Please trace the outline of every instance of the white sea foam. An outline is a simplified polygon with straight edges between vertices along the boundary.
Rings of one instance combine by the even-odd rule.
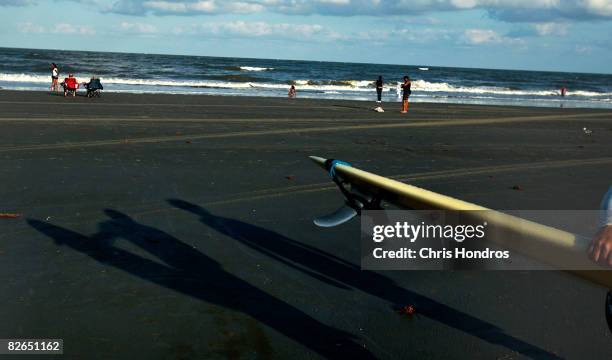
[[[251,88],[254,83],[242,82],[229,82],[200,80],[170,80],[148,79],[114,78],[115,77],[101,77],[102,84],[108,84],[154,86],[192,87],[208,87],[231,88]],[[14,74],[10,74],[0,73],[0,81],[23,83],[50,83],[50,77],[42,75]],[[90,77],[74,74],[78,81],[87,81]]]
[[[351,86],[359,88],[365,87],[366,88],[374,88],[374,81],[368,80],[349,80],[351,81],[347,81],[351,84]]]
[[[136,91],[141,87],[214,88],[221,89],[233,89],[237,90],[246,89],[287,89],[289,85],[281,83],[259,82],[238,82],[207,80],[140,79],[108,77],[102,77],[102,84],[107,85],[118,84],[121,88],[134,87]],[[557,89],[543,90],[519,90],[502,87],[486,86],[459,86],[450,84],[446,82],[430,82],[423,80],[413,80],[412,84],[413,96],[419,93],[442,94],[455,94],[459,96],[463,94],[472,97],[478,95],[509,96],[519,96],[558,97],[559,93]],[[373,80],[351,80],[331,82],[300,80],[295,80],[298,91],[310,91],[326,93],[348,93],[369,92],[373,91]],[[26,86],[30,84],[50,84],[50,77],[45,75],[0,73],[0,81],[7,87],[14,88]],[[568,97],[596,98],[605,101],[610,101],[611,93],[578,90],[568,92]],[[74,74],[79,81],[87,81],[90,76],[83,74]],[[384,91],[395,91],[395,84],[389,83]]]
[[[15,82],[26,82],[39,83],[43,82],[46,83],[50,83],[50,76],[35,75],[21,74],[16,74],[0,73],[0,81]]]
[[[540,96],[559,96],[559,90],[518,90],[501,87],[485,86],[468,87],[451,85],[450,83],[442,82],[434,83],[422,80],[412,81],[412,89],[417,91],[432,92],[460,93],[477,94],[488,94],[511,95]],[[591,97],[608,96],[612,95],[612,93],[605,93],[586,91],[568,91],[568,96],[576,96]]]
[[[254,72],[261,71],[267,71],[274,70],[274,68],[260,67],[244,66],[240,66],[240,69],[244,71],[256,71]]]

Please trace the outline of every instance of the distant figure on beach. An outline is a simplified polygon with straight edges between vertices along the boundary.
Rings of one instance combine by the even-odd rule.
[[[85,86],[87,90],[87,97],[90,98],[94,97],[98,97],[102,96],[100,91],[104,89],[101,83],[99,78],[94,75],[93,75],[88,83],[84,83]]]
[[[291,98],[296,98],[296,89],[294,85],[291,85],[291,86],[288,93],[288,97]]]
[[[59,89],[58,79],[59,77],[59,69],[55,63],[51,63],[51,74],[52,82],[50,88],[51,91],[56,91],[56,93]]]
[[[411,82],[409,77],[408,76],[404,76],[403,78],[404,82],[400,85],[403,91],[402,104],[402,108],[401,113],[407,113],[408,111],[409,104],[408,103],[408,99],[411,94]]]
[[[562,97],[566,96],[567,90],[567,88],[565,87],[561,87],[560,92],[560,96],[562,96]]]
[[[77,79],[73,76],[74,75],[70,73],[68,77],[64,79],[63,83],[61,85],[63,86],[64,90],[64,97],[66,97],[70,92],[74,98],[76,96],[76,92],[79,86]]]
[[[612,186],[610,186],[609,190],[604,196],[601,203],[601,211],[600,230],[593,240],[589,248],[589,255],[592,260],[601,264],[612,266]]]
[[[383,80],[382,76],[379,76],[378,80],[376,82],[377,99],[377,103],[381,103],[381,100],[383,88]]]

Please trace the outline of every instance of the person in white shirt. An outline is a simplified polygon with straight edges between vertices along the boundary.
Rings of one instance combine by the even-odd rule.
[[[59,70],[56,64],[52,62],[51,67],[52,75],[51,73],[52,79],[52,83],[50,87],[50,90],[53,91],[58,91],[59,89],[58,79],[59,77]]]
[[[597,235],[594,238],[589,249],[589,255],[592,260],[598,263],[612,266],[612,186],[610,186],[609,191],[605,194],[601,204],[601,217],[600,222],[601,228]]]

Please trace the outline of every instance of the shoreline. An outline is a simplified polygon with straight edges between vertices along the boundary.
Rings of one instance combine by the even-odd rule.
[[[306,101],[326,103],[362,104],[371,103],[372,107],[367,107],[370,109],[377,106],[374,93],[371,100],[306,97],[302,96],[294,99],[290,99],[283,97],[260,95],[213,94],[205,93],[177,93],[155,92],[142,92],[103,90],[102,95],[103,98],[110,98],[114,100],[119,97],[139,98],[182,97],[195,99],[202,98],[230,98],[245,99],[248,101],[253,101],[258,99],[286,101]],[[612,110],[612,104],[608,107],[598,107],[554,106],[541,106],[530,104],[526,105],[508,104],[486,104],[466,102],[423,101],[419,100],[409,102],[413,104],[423,105],[427,107],[433,106],[472,107],[515,108],[524,110],[549,109],[599,111],[608,111]],[[63,97],[63,92],[59,91],[54,94],[47,90],[20,90],[0,88],[0,94],[7,94],[12,98],[22,94],[31,94],[39,95],[43,94],[50,97]],[[89,101],[101,101],[101,99],[89,99],[85,96],[85,92],[80,88],[75,99],[85,99]],[[399,108],[401,105],[401,100],[393,101],[383,101],[382,105],[391,105]]]

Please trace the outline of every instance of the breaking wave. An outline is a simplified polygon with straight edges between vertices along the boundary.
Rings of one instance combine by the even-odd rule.
[[[244,66],[240,66],[239,69],[245,71],[256,71],[254,72],[263,71],[269,71],[274,70],[274,68],[260,67]]]
[[[490,94],[524,96],[558,96],[559,94],[558,90],[554,89],[546,90],[525,90],[491,86],[478,86],[472,87],[452,85],[446,82],[437,82],[433,83],[422,80],[412,81],[412,89],[417,91],[430,92],[458,93],[477,94]],[[576,90],[577,91],[568,91],[568,96],[582,96],[587,97],[610,96],[612,93],[597,92]]]
[[[224,75],[220,76],[212,76],[212,79],[204,80],[154,79],[144,79],[109,77],[102,77],[103,85],[120,85],[124,90],[127,86],[137,91],[139,86],[154,87],[240,89],[286,89],[289,85],[285,83],[275,82],[271,79],[242,75]],[[547,97],[560,95],[556,89],[544,90],[519,89],[507,87],[485,86],[464,86],[454,85],[447,82],[430,82],[423,80],[414,80],[411,85],[414,92],[419,93],[463,94],[468,96],[487,95],[520,96],[526,96]],[[325,93],[339,93],[372,92],[374,87],[374,82],[369,80],[296,80],[288,83],[296,85],[299,91],[311,91]],[[50,76],[41,75],[0,73],[0,81],[8,88],[14,88],[28,84],[50,84]],[[573,97],[608,98],[612,97],[612,93],[581,90],[568,91],[568,96]],[[385,91],[396,92],[397,83],[387,83]],[[86,81],[88,76],[75,75],[79,81]]]
[[[264,71],[271,71],[275,69],[270,67],[265,67],[245,66],[224,66],[223,68],[226,70],[247,71],[257,72]]]

